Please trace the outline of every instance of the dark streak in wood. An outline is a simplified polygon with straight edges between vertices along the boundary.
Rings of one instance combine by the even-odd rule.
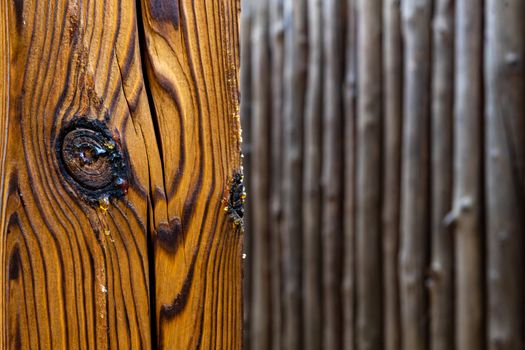
[[[179,0],[150,0],[149,3],[150,10],[152,17],[159,21],[170,21],[174,26],[177,30],[179,26]]]
[[[21,262],[20,251],[18,245],[15,245],[9,259],[8,268],[8,278],[11,280],[17,280],[20,274],[20,268]]]
[[[164,222],[160,224],[156,232],[156,239],[164,249],[171,253],[175,252],[177,244],[182,232],[182,225],[181,221],[179,217],[176,217],[170,220],[169,224]]]
[[[192,284],[194,272],[196,258],[196,254],[194,254],[191,265],[182,287],[180,291],[171,303],[162,305],[160,309],[160,320],[166,319],[168,320],[173,318],[182,311],[187,304],[188,299],[188,295]]]
[[[15,11],[16,21],[16,28],[19,33],[21,32],[24,23],[23,22],[24,2],[24,0],[13,0],[14,7]]]

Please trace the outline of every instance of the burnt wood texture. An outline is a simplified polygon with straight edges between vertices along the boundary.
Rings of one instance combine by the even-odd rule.
[[[226,349],[242,347],[241,266],[244,191],[240,151],[238,19],[241,4],[236,0],[206,1],[171,0],[35,1],[14,0],[0,3],[0,229],[1,235],[0,348],[91,349],[95,348]]]

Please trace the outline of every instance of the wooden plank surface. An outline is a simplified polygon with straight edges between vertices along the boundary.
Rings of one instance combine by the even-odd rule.
[[[239,170],[240,154],[240,122],[238,104],[238,17],[240,9],[238,1],[144,1],[142,7],[146,56],[144,64],[150,87],[150,102],[153,106],[158,142],[160,149],[161,183],[150,183],[153,195],[151,223],[156,229],[157,237],[154,247],[155,259],[156,310],[159,347],[168,349],[219,348],[223,349],[240,348],[242,339],[241,274],[242,231],[224,212],[223,198],[228,198],[233,174]]]
[[[1,233],[0,254],[2,258],[1,318],[2,348],[152,348],[240,348],[242,325],[241,294],[241,267],[242,227],[233,223],[241,208],[236,205],[225,212],[231,189],[242,192],[242,186],[231,179],[240,169],[240,128],[238,106],[238,2],[144,1],[140,9],[130,0],[88,2],[58,0],[46,2],[1,2],[0,33],[2,56],[0,63],[0,98]]]

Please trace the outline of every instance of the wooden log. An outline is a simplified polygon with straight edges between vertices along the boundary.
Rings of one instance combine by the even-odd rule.
[[[453,210],[451,218],[455,228],[455,267],[456,295],[455,299],[456,309],[456,345],[458,349],[475,348],[480,349],[484,347],[483,330],[483,308],[482,247],[483,229],[481,225],[482,190],[482,109],[482,2],[473,0],[463,0],[456,3],[455,103],[454,114],[455,135],[454,140],[454,197]],[[445,348],[450,348],[450,344],[443,344]],[[445,249],[450,250],[448,245]]]
[[[382,103],[382,76],[381,72],[382,56],[381,36],[382,28],[382,5],[380,0],[359,0],[358,5],[358,50],[357,55],[359,80],[358,85],[359,94],[357,120],[357,161],[356,216],[356,246],[357,306],[356,334],[357,348],[362,349],[382,349],[383,324],[382,311],[382,269],[381,262],[378,258],[381,254],[381,197],[381,163]]]
[[[283,135],[283,116],[284,94],[283,85],[284,45],[283,0],[271,0],[269,4],[271,59],[271,122],[272,126],[271,135],[271,216],[271,247],[270,251],[271,277],[271,349],[281,349],[283,345],[283,272],[282,262],[283,258],[282,248],[283,226]]]
[[[399,0],[385,0],[383,4],[383,76],[384,92],[383,96],[384,112],[384,130],[383,157],[384,161],[383,178],[382,236],[383,254],[383,292],[384,332],[384,345],[386,350],[400,350],[400,323],[398,266],[399,240],[401,169],[402,117],[403,85],[403,72],[400,4]]]
[[[523,40],[525,5],[524,1],[513,0],[505,1],[487,0],[485,8],[485,32],[484,65],[485,81],[485,194],[487,264],[487,315],[488,349],[519,349],[524,344],[524,316],[523,312],[524,298],[524,285],[521,277],[524,261],[524,222],[523,217],[525,149],[523,139],[525,128],[525,91],[524,72],[525,44]]]
[[[323,4],[323,40],[324,50],[323,63],[324,67],[323,78],[323,92],[325,97],[323,103],[323,201],[322,238],[323,270],[323,321],[324,325],[323,348],[328,349],[337,349],[341,347],[342,341],[341,279],[342,275],[342,215],[343,207],[341,194],[343,190],[342,178],[343,174],[343,133],[342,114],[343,58],[344,53],[342,33],[342,18],[344,13],[342,3],[336,0],[325,0]]]
[[[401,235],[401,242],[399,262],[400,266],[401,327],[402,345],[404,349],[426,349],[427,338],[425,274],[427,267],[427,245],[429,240],[428,223],[429,216],[428,203],[429,134],[430,64],[430,19],[432,2],[428,0],[407,0],[402,3],[402,28],[405,39],[404,56],[404,96],[402,174],[401,213],[400,223]]]
[[[434,16],[432,26],[433,45],[431,121],[431,162],[432,176],[431,191],[432,195],[431,208],[431,266],[429,282],[430,296],[430,348],[434,350],[448,350],[454,348],[454,276],[453,272],[454,260],[454,247],[451,226],[443,220],[452,209],[453,145],[452,141],[453,133],[454,59],[454,2],[449,0],[441,0],[434,3]],[[464,18],[470,18],[469,14],[463,13]],[[459,97],[456,106],[462,103]],[[459,347],[459,349],[473,347]],[[458,50],[461,45],[458,41]]]
[[[283,286],[284,294],[283,298],[284,320],[283,349],[302,349],[302,289],[302,183],[303,122],[306,63],[306,0],[301,0],[284,1],[284,50],[284,116],[284,129],[283,144],[284,156],[283,175],[284,197],[283,266]]]
[[[343,348],[349,350],[355,349],[355,284],[356,280],[355,273],[355,212],[356,202],[355,198],[356,182],[356,125],[357,73],[357,0],[347,0],[346,5],[346,19],[345,66],[343,87],[344,125],[344,201],[343,205],[344,215],[343,224],[344,242],[342,294],[343,318]]]
[[[323,52],[322,32],[323,28],[322,19],[322,5],[321,0],[308,0],[308,45],[309,49],[308,64],[308,78],[306,86],[306,96],[304,116],[304,157],[303,212],[303,242],[304,246],[303,265],[303,271],[304,275],[303,288],[304,297],[303,302],[303,320],[304,348],[308,350],[322,349],[322,309],[320,301],[322,297],[322,289],[321,268],[322,264],[321,249],[322,199],[321,187],[322,165],[322,106],[323,68],[322,64]]]
[[[270,119],[268,115],[270,111],[270,65],[268,19],[269,19],[268,2],[260,2],[254,2],[254,18],[252,30],[252,72],[253,106],[252,137],[254,147],[252,159],[253,165],[252,185],[253,199],[253,227],[252,231],[253,237],[253,291],[251,317],[252,329],[251,333],[253,349],[270,350],[271,320],[269,312],[271,306],[270,273],[270,180],[270,141]]]
[[[240,33],[240,113],[243,136],[242,150],[243,158],[242,162],[244,170],[246,191],[248,194],[251,192],[252,146],[251,136],[252,132],[252,70],[251,63],[252,59],[251,50],[251,24],[253,19],[252,0],[242,0],[241,4],[240,25],[242,29]],[[250,321],[251,309],[253,304],[251,300],[252,292],[253,267],[252,258],[253,247],[251,234],[247,234],[244,238],[243,255],[243,348],[250,349],[251,339],[251,326]],[[251,233],[253,225],[251,217],[252,209],[252,203],[249,199],[245,205],[245,216],[244,223],[246,232]]]

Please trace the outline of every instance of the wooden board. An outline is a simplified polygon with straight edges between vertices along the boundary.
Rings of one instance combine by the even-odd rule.
[[[211,2],[173,1],[144,1],[140,4],[127,0],[26,2],[17,0],[0,3],[0,195],[1,268],[0,309],[1,348],[178,348],[239,348],[241,339],[241,264],[242,230],[225,210],[234,174],[240,171],[240,127],[238,113],[238,1]]]

